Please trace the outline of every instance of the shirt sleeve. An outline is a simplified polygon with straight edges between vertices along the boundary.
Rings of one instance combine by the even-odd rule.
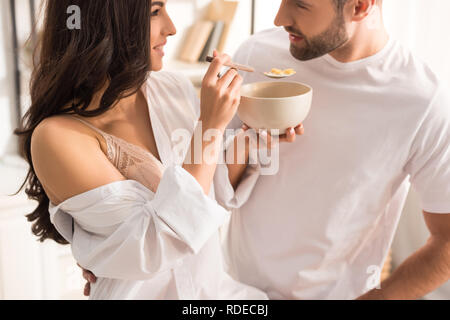
[[[258,161],[257,157],[252,157],[244,173],[240,183],[236,191],[235,191],[230,182],[228,176],[228,167],[224,162],[218,163],[213,183],[215,196],[218,202],[227,209],[232,209],[241,207],[248,199],[260,175],[261,170],[261,166]],[[184,91],[191,104],[194,108],[194,113],[197,118],[200,116],[200,100],[196,91],[193,85],[188,78],[177,75],[180,86]],[[235,61],[239,63],[246,64],[248,59],[249,52],[248,48],[250,44],[245,42],[239,49],[233,59]],[[241,128],[242,122],[236,114],[226,129],[234,133],[226,137],[229,143],[231,141],[237,129]],[[222,159],[226,159],[227,144],[225,144],[224,153]],[[246,73],[244,71],[241,75],[245,78]]]
[[[411,149],[410,158],[406,166],[406,172],[410,174],[411,183],[413,187],[417,192],[420,198],[423,210],[432,213],[450,213],[450,97],[441,86],[431,103],[423,122],[414,141]]]
[[[258,160],[258,157],[252,157],[253,153],[250,153],[249,164],[246,169],[236,190],[235,191],[230,182],[228,168],[225,162],[218,164],[215,175],[214,182],[216,198],[219,203],[226,208],[231,209],[236,209],[244,205],[250,196],[261,174],[261,166]],[[228,148],[233,146],[232,141],[237,134],[243,123],[242,122],[236,114],[226,129],[233,133],[226,137],[223,159],[226,159],[226,155]],[[241,45],[233,57],[233,61],[244,65],[248,64],[251,51],[252,43],[248,41]],[[244,85],[247,81],[247,72],[240,72]]]
[[[252,158],[246,170],[236,191],[235,191],[230,182],[228,176],[228,169],[226,163],[218,163],[213,183],[215,196],[218,202],[227,209],[232,209],[241,207],[246,202],[252,191],[260,174],[261,167],[257,160]],[[200,117],[200,101],[193,85],[187,78],[180,79],[189,100],[194,107],[196,116]],[[236,115],[228,126],[227,130],[235,131],[242,126],[242,122]],[[227,147],[225,147],[222,159],[226,159],[226,153]],[[230,135],[227,140],[231,142],[234,135]]]
[[[247,202],[261,174],[261,166],[257,156],[253,157],[254,152],[250,152],[249,158],[249,162],[235,191],[231,183],[229,177],[228,167],[225,160],[224,162],[218,164],[215,172],[214,181],[215,195],[217,200],[221,205],[230,210],[239,208]],[[234,134],[227,137],[225,145],[223,159],[227,158],[226,154],[228,149],[235,146],[233,145],[234,139],[240,132],[238,129]]]
[[[147,279],[162,271],[175,267],[183,258],[199,252],[204,245],[229,217],[229,212],[218,205],[216,201],[206,196],[197,181],[186,171],[177,165],[166,169],[155,195],[139,182],[131,180],[121,181],[98,188],[72,198],[57,206],[50,205],[49,209],[52,222],[58,230],[71,244],[74,257],[82,267],[91,271],[98,277],[131,280]]]

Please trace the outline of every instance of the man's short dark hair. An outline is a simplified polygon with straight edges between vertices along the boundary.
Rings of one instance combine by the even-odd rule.
[[[349,0],[333,0],[335,4],[338,11],[338,12],[342,12],[341,11],[345,5],[348,1]],[[382,3],[382,0],[377,0],[377,3],[380,4]]]

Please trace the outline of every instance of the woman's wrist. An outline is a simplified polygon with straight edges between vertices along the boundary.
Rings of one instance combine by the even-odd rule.
[[[209,129],[214,129],[218,130],[223,134],[228,124],[221,121],[218,121],[214,119],[213,120],[209,119],[206,119],[201,116],[200,117],[198,122],[202,124],[203,131],[205,131]]]

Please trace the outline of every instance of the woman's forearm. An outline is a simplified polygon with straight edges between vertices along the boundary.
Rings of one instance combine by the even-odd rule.
[[[187,155],[183,167],[187,171],[196,179],[203,189],[204,193],[208,195],[211,187],[217,165],[219,154],[222,150],[223,133],[225,129],[200,121],[191,140],[190,151]],[[210,130],[216,134],[211,134],[209,138],[205,134]]]

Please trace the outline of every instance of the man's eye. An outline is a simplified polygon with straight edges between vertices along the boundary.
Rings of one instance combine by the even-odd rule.
[[[301,8],[302,9],[306,9],[307,10],[308,9],[307,6],[303,5],[305,4],[300,3],[296,3],[297,7]]]

